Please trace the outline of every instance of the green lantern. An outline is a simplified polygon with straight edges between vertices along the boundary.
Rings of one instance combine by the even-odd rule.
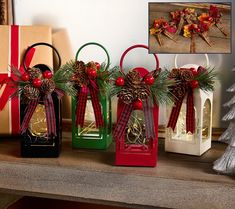
[[[94,42],[90,42],[85,44],[79,48],[76,55],[75,62],[73,65],[74,73],[73,80],[75,85],[74,85],[77,90],[77,96],[72,97],[72,144],[74,148],[102,149],[107,149],[112,141],[111,131],[112,127],[111,118],[111,102],[109,94],[109,73],[108,69],[110,64],[110,60],[109,55],[106,49],[100,44]],[[107,63],[100,64],[96,62],[90,62],[85,64],[84,62],[78,60],[78,56],[81,50],[88,45],[95,45],[101,47],[107,55]]]

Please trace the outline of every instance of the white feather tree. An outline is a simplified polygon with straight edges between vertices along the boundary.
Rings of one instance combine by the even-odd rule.
[[[228,146],[222,156],[214,162],[213,168],[216,172],[224,174],[235,175],[235,95],[231,100],[227,102],[227,103],[223,105],[230,108],[229,112],[221,119],[224,121],[230,121],[229,127],[226,130],[220,137],[219,140],[228,144]],[[235,93],[235,84],[234,84],[226,91]]]

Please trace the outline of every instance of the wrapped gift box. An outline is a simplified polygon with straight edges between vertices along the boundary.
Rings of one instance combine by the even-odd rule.
[[[13,66],[17,68],[20,68],[22,60],[22,57],[27,47],[37,42],[45,42],[51,44],[52,40],[51,33],[51,28],[48,26],[15,26],[0,26],[0,51],[1,55],[0,62],[0,83],[2,83],[7,77],[11,76],[10,71],[10,67]],[[15,135],[19,134],[20,120],[19,101],[17,97],[7,102],[2,111],[0,111],[0,135]],[[33,66],[40,63],[43,63],[49,66],[53,66],[53,61],[52,50],[48,47],[37,47],[36,52],[33,57],[29,66]],[[8,90],[8,86],[5,84],[1,85],[0,94],[0,100],[2,100],[4,95]]]

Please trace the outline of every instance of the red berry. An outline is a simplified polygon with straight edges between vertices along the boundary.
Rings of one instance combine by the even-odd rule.
[[[48,79],[52,78],[52,74],[53,75],[51,71],[47,70],[43,72],[43,77],[47,79]]]
[[[88,76],[93,77],[93,78],[97,76],[97,74],[96,70],[92,68],[88,68],[87,71]]]
[[[123,77],[118,77],[115,82],[116,85],[119,86],[123,86],[125,83],[125,81]]]
[[[22,80],[25,81],[29,81],[30,77],[28,73],[24,73],[21,77]]]
[[[146,76],[144,80],[147,85],[151,85],[154,84],[154,80],[155,81],[153,76],[147,76],[147,78]]]
[[[200,83],[196,80],[194,80],[190,82],[190,84],[191,88],[196,89],[194,88],[198,88],[199,84]]]
[[[99,70],[101,66],[98,62],[95,62],[95,63],[97,70]]]
[[[40,88],[42,84],[42,80],[38,78],[34,78],[36,79],[33,79],[32,83],[34,87],[39,88]]]
[[[134,109],[141,110],[143,107],[142,101],[138,99],[139,100],[134,101],[133,106]]]
[[[198,74],[197,69],[192,67],[193,68],[190,68],[191,71],[194,76],[196,76]]]

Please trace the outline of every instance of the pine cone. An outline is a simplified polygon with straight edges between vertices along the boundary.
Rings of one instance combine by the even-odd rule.
[[[23,91],[23,95],[29,100],[37,99],[39,96],[40,92],[38,88],[36,88],[29,84],[28,83],[25,87],[24,85]]]
[[[193,78],[193,74],[191,70],[189,69],[185,69],[181,68],[180,71],[181,79],[184,81],[188,82],[192,80]]]
[[[142,87],[135,89],[134,93],[134,97],[135,99],[139,99],[143,101],[144,100],[146,100],[150,94],[150,90],[144,86],[140,86]]]
[[[77,61],[75,64],[75,72],[76,74],[79,70],[79,73],[81,71],[85,71],[85,63],[82,61]]]
[[[44,79],[42,84],[40,88],[40,89],[44,94],[48,94],[53,92],[55,88],[55,82],[51,79]]]
[[[87,86],[89,83],[89,81],[85,71],[86,69],[86,67],[83,61],[77,61],[75,65],[74,79],[73,80],[76,86],[80,87],[85,86]]]
[[[89,68],[91,68],[97,70],[97,68],[95,62],[91,61],[88,63],[87,63],[86,67]]]
[[[123,102],[128,104],[132,102],[134,98],[133,95],[133,90],[128,88],[125,88],[125,87],[119,92],[118,96]]]
[[[139,73],[139,72],[133,70],[131,71],[126,75],[126,79],[129,85],[132,86],[140,85],[142,80],[142,78]]]
[[[178,78],[180,76],[180,72],[178,71],[181,71],[177,68],[176,68],[172,69],[172,70],[169,75],[170,78]]]
[[[42,76],[41,70],[38,68],[28,68],[27,72],[28,72],[29,75],[31,80],[37,78],[41,78]]]

